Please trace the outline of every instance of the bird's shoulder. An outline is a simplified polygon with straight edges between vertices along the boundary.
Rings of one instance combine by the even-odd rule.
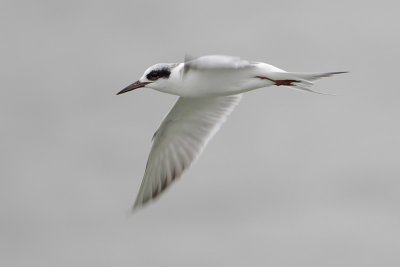
[[[242,59],[238,57],[223,55],[209,55],[203,56],[197,58],[193,58],[190,56],[185,56],[184,68],[186,72],[190,70],[204,70],[233,69],[240,69],[251,68],[255,66],[255,62],[251,62],[247,60]]]

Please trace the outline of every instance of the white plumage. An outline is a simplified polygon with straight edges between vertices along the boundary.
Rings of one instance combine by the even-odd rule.
[[[142,87],[151,88],[162,92],[181,96],[161,124],[154,136],[152,148],[148,160],[140,189],[134,205],[134,209],[142,206],[156,198],[192,164],[201,153],[206,145],[238,103],[243,92],[273,85],[282,86],[313,92],[310,88],[315,80],[344,72],[310,73],[303,73],[287,72],[266,63],[245,61],[237,57],[215,55],[192,59],[188,59],[183,63],[157,64],[147,69],[142,77],[136,82],[122,90],[118,94],[124,93]]]
[[[206,145],[238,103],[242,95],[227,96],[208,98],[179,98],[175,105],[161,124],[154,137],[153,144],[148,160],[143,180],[135,203],[133,208],[139,207],[157,196],[187,169],[200,154]]]

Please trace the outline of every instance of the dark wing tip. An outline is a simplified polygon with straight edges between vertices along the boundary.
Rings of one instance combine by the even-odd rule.
[[[349,71],[340,71],[338,72],[330,72],[327,74],[331,75],[342,74],[349,73]]]
[[[175,180],[180,177],[183,171],[178,172],[174,169],[173,168],[171,178],[166,177],[163,180],[163,182],[160,188],[158,187],[157,187],[149,194],[140,199],[140,196],[138,196],[131,210],[131,213],[135,212],[139,209],[158,199],[162,193],[166,191]]]

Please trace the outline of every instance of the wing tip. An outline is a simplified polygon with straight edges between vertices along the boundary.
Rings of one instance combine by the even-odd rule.
[[[336,72],[329,72],[328,75],[331,75],[344,74],[350,73],[350,71],[338,71]]]
[[[130,210],[130,213],[131,215],[135,213],[139,210],[141,209],[149,203],[151,201],[144,201],[140,200],[140,201],[137,199],[134,204]]]

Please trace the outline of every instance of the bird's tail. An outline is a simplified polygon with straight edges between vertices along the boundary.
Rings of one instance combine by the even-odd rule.
[[[318,92],[314,91],[310,88],[315,84],[312,82],[321,78],[328,77],[338,74],[347,73],[347,71],[343,71],[341,72],[336,72],[314,73],[309,73],[287,72],[276,72],[272,75],[267,75],[271,78],[266,79],[273,81],[278,86],[285,86],[296,89],[309,92],[320,94],[325,94]]]

